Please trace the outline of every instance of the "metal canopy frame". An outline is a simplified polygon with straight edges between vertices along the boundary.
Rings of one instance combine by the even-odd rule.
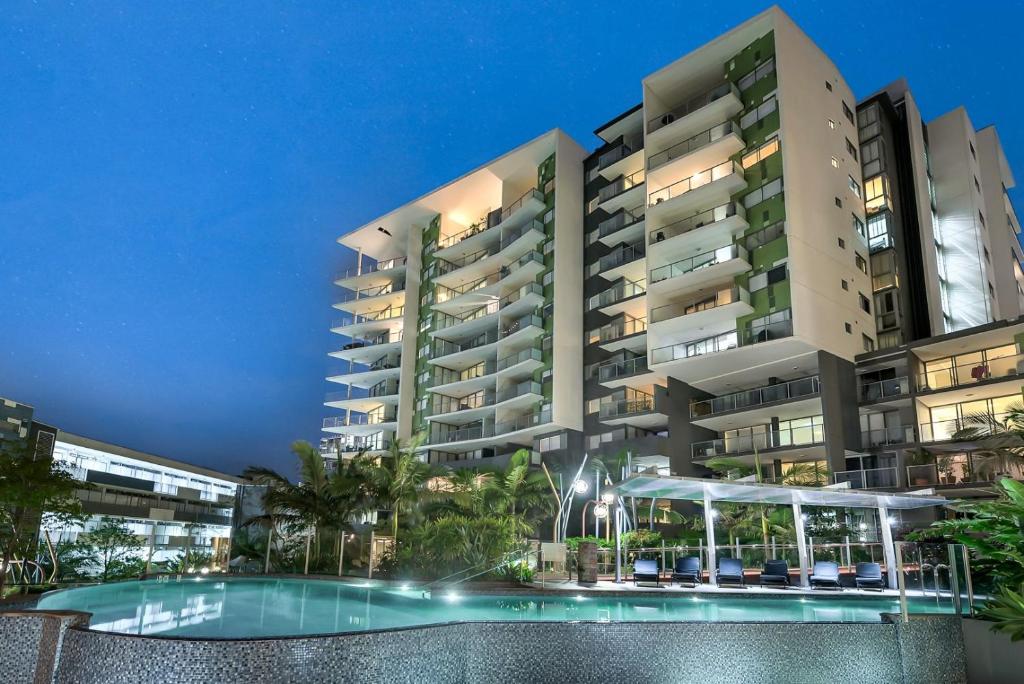
[[[943,497],[888,493],[875,491],[777,485],[745,481],[732,481],[638,473],[612,486],[606,493],[616,496],[616,582],[622,582],[621,566],[620,517],[623,513],[623,499],[627,497],[698,501],[704,503],[705,528],[707,539],[709,579],[713,579],[717,565],[714,527],[713,504],[717,501],[736,503],[774,505],[789,505],[793,508],[802,586],[809,586],[809,561],[803,528],[802,505],[876,509],[878,514],[889,585],[894,590],[897,586],[895,550],[889,520],[889,510],[906,510],[947,505],[952,503]]]

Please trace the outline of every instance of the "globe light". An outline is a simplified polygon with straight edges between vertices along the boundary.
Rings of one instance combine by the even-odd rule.
[[[714,509],[712,509],[711,514],[712,518],[716,518],[719,517],[719,511]]]
[[[603,518],[607,517],[608,513],[608,507],[605,503],[601,503],[596,505],[594,509],[594,513],[595,517],[599,518]]]
[[[606,503],[611,504],[615,499],[615,494],[612,492],[606,492],[601,495],[601,499]]]
[[[589,490],[589,484],[586,480],[578,479],[574,484],[574,489],[577,494],[586,494]]]

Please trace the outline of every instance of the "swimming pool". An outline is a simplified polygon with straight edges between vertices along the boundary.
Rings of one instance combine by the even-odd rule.
[[[628,622],[880,622],[880,612],[899,613],[898,601],[888,597],[785,596],[776,598],[747,595],[732,596],[700,594],[616,596],[584,595],[503,595],[453,594],[446,590],[428,595],[412,587],[370,586],[338,581],[265,578],[184,578],[180,580],[131,581],[51,592],[40,598],[37,607],[42,610],[78,610],[92,613],[90,628],[105,632],[162,636],[233,639],[324,634],[401,628],[452,622],[587,621]],[[949,608],[918,598],[914,612],[948,612]]]

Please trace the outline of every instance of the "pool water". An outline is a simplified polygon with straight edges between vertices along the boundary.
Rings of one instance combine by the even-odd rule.
[[[880,612],[899,613],[898,602],[890,597],[837,598],[828,596],[765,598],[750,596],[699,595],[614,597],[561,595],[459,595],[445,590],[428,595],[417,589],[317,580],[260,578],[214,579],[131,581],[51,592],[40,599],[38,609],[88,611],[93,629],[119,633],[210,638],[246,638],[335,633],[397,628],[460,621],[590,621],[741,622],[880,622]],[[945,612],[950,608],[919,598],[913,607],[914,612]]]

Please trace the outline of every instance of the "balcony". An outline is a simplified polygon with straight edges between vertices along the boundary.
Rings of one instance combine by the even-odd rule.
[[[435,394],[431,403],[431,414],[427,420],[459,421],[456,424],[465,424],[480,420],[483,416],[492,414],[496,396],[493,389],[484,389],[462,397],[456,397],[439,394]]]
[[[495,434],[493,424],[483,424],[450,430],[446,430],[430,435],[426,443],[431,446],[435,446],[443,444],[451,445],[478,440],[492,438]]]
[[[626,380],[649,372],[646,355],[619,361],[608,361],[597,364],[593,368],[600,383],[608,387],[617,387],[626,384]]]
[[[748,291],[738,285],[707,294],[702,294],[683,301],[652,308],[650,315],[650,334],[660,339],[671,338],[681,342],[709,329],[726,327],[733,328],[737,318],[753,312]]]
[[[925,443],[951,441],[970,443],[978,440],[977,436],[971,439],[958,438],[957,434],[967,430],[976,429],[985,434],[1001,432],[1005,428],[1007,419],[1012,415],[1008,413],[999,413],[986,416],[988,423],[982,426],[974,421],[961,418],[957,419],[924,423],[920,425],[920,442]]]
[[[434,338],[431,344],[431,353],[427,363],[434,365],[440,365],[457,370],[462,370],[493,357],[495,350],[492,345],[496,345],[499,335],[497,330],[490,330],[472,339],[461,343],[438,338]]]
[[[626,176],[621,176],[614,181],[599,190],[597,206],[609,214],[613,213],[621,208],[628,206],[635,206],[637,202],[643,199],[642,191],[645,181],[645,172],[642,168]]]
[[[502,422],[495,425],[495,433],[498,435],[505,435],[518,432],[545,425],[551,423],[551,412],[548,410],[529,413],[518,416]]]
[[[392,405],[397,404],[399,391],[399,383],[397,379],[389,379],[369,387],[364,394],[353,396],[352,390],[355,385],[348,385],[346,390],[328,393],[325,397],[325,405],[335,408],[347,409],[362,412],[369,412],[382,405]]]
[[[677,140],[689,137],[695,132],[706,129],[715,123],[730,119],[744,109],[738,88],[730,83],[723,83],[697,95],[690,97],[680,104],[649,119],[647,123],[647,146],[655,150],[665,149]]]
[[[824,443],[824,426],[819,424],[793,428],[782,428],[773,430],[764,425],[764,432],[756,432],[693,443],[691,447],[693,461],[705,461],[709,459],[771,450],[775,451],[795,448],[817,446]]]
[[[531,282],[499,300],[499,309],[503,316],[518,316],[537,309],[544,301],[543,287],[538,282]]]
[[[621,278],[611,288],[589,298],[587,306],[588,311],[599,309],[607,315],[612,316],[625,312],[635,317],[646,310],[646,303],[638,299],[647,293],[645,281],[641,280],[636,282]]]
[[[376,412],[372,414],[350,414],[346,416],[333,416],[323,420],[323,431],[340,434],[366,435],[387,430],[394,430],[396,426],[397,414],[394,410],[385,412]]]
[[[535,219],[505,235],[501,239],[485,249],[454,259],[439,258],[435,283],[450,289],[457,289],[492,275],[497,271],[501,273],[500,278],[506,277],[520,261],[532,254],[538,254],[534,249],[545,236],[543,224],[540,220]]]
[[[494,375],[497,371],[497,364],[492,360],[486,360],[464,369],[457,370],[441,366],[435,366],[431,380],[429,391],[442,394],[467,394],[482,388],[494,385],[495,380]]]
[[[355,338],[375,332],[396,331],[400,329],[404,314],[404,306],[394,306],[380,310],[359,314],[336,320],[332,323],[331,331],[338,334],[342,334]]]
[[[955,364],[951,362],[946,368],[933,368],[915,378],[918,392],[928,392],[973,385],[984,382],[997,382],[1001,380],[1019,380],[1024,373],[1024,354],[1008,354],[1006,355],[989,357],[982,359],[973,359],[967,363]],[[973,354],[983,354],[987,350]]]
[[[379,261],[359,267],[336,273],[333,278],[336,285],[348,288],[357,287],[361,284],[365,287],[383,283],[389,280],[401,277],[404,273],[407,262],[406,256]]]
[[[652,186],[662,185],[673,178],[688,177],[702,169],[711,167],[723,159],[727,159],[743,149],[745,145],[737,122],[725,121],[671,146],[664,151],[651,155],[648,159],[647,183]]]
[[[606,245],[611,246],[621,243],[632,243],[642,236],[645,216],[645,203],[638,205],[628,209],[624,207],[620,209],[611,216],[598,224],[596,234],[599,241]]]
[[[893,426],[862,431],[861,436],[861,448],[865,449],[877,447],[911,444],[915,442],[915,429],[913,425],[905,426]]]
[[[792,322],[789,309],[772,315],[768,323],[750,327],[742,331],[735,330],[693,341],[663,346],[651,351],[651,364],[661,364],[688,359],[737,348],[786,338],[792,336]]]
[[[646,341],[647,321],[646,317],[635,317],[624,314],[622,317],[590,332],[589,337],[590,343],[596,343],[604,350],[612,352],[626,349],[636,352],[646,348]]]
[[[907,480],[907,487],[952,486],[962,486],[981,485],[986,487],[1003,475],[993,471],[982,470],[969,454],[946,457],[939,457],[939,462],[906,466]],[[1017,467],[1008,474],[1015,479],[1024,479],[1024,474]]]
[[[393,303],[400,302],[404,297],[405,280],[401,280],[359,289],[350,290],[348,294],[341,297],[334,306],[340,309],[354,313],[358,313],[363,310],[386,305],[387,300],[397,300]],[[390,298],[386,295],[396,295]]]
[[[743,167],[737,162],[729,160],[703,170],[651,192],[648,197],[647,219],[650,224],[662,224],[694,212],[728,203],[732,195],[746,189]]]
[[[626,424],[645,429],[651,429],[667,425],[667,417],[656,410],[656,404],[653,395],[637,392],[638,396],[634,398],[619,400],[601,404],[599,411],[599,418],[601,422],[611,425],[619,425]]]
[[[403,335],[403,330],[391,331],[372,337],[354,339],[339,350],[328,353],[331,357],[342,359],[351,363],[367,364],[385,355],[400,352]]]
[[[497,394],[496,404],[503,409],[513,409],[522,406],[528,405],[543,398],[541,383],[531,380],[527,380],[501,390]]]
[[[909,378],[905,376],[862,384],[860,387],[860,399],[861,403],[872,403],[881,401],[901,398],[909,395],[910,389]]]
[[[643,166],[638,154],[642,150],[644,144],[642,132],[628,137],[624,136],[617,145],[600,156],[598,160],[598,172],[608,181],[631,171],[632,166],[638,167]]]
[[[816,396],[820,394],[820,383],[817,375],[781,383],[737,392],[709,399],[693,401],[690,406],[690,418],[695,419],[706,418],[720,414],[751,409],[762,406],[795,399]]]
[[[519,351],[499,359],[497,363],[497,371],[502,374],[509,375],[514,375],[522,373],[529,373],[543,366],[543,353],[539,347],[531,347]]]
[[[351,385],[359,387],[368,388],[388,379],[397,378],[400,372],[400,354],[385,355],[360,368],[350,361],[348,372],[335,374],[326,378],[331,382]]]
[[[884,467],[871,469],[840,471],[833,473],[833,480],[834,484],[848,483],[851,489],[865,489],[894,488],[899,487],[898,470],[894,467]]]
[[[642,242],[631,244],[625,244],[621,245],[588,266],[587,277],[593,277],[599,275],[603,278],[610,281],[622,278],[634,281],[644,278],[646,268],[643,260],[645,255],[645,248]]]
[[[747,251],[742,245],[728,244],[669,264],[651,269],[649,277],[651,295],[655,296],[662,292],[677,294],[716,282],[731,281],[734,277],[751,269]]]
[[[653,230],[649,234],[649,247],[652,264],[658,265],[670,262],[692,253],[696,249],[729,243],[744,232],[749,226],[745,217],[745,209],[741,203],[729,202],[707,210],[701,211]]]
[[[536,217],[545,208],[544,195],[540,190],[532,188],[499,212],[495,211],[491,212],[477,223],[458,233],[440,238],[435,256],[443,259],[480,251],[484,247],[498,242],[500,234],[517,229]]]
[[[486,330],[496,328],[499,314],[499,303],[496,299],[465,314],[455,315],[434,311],[432,328],[429,334],[432,338],[440,336],[447,340],[458,343],[478,335]]]

